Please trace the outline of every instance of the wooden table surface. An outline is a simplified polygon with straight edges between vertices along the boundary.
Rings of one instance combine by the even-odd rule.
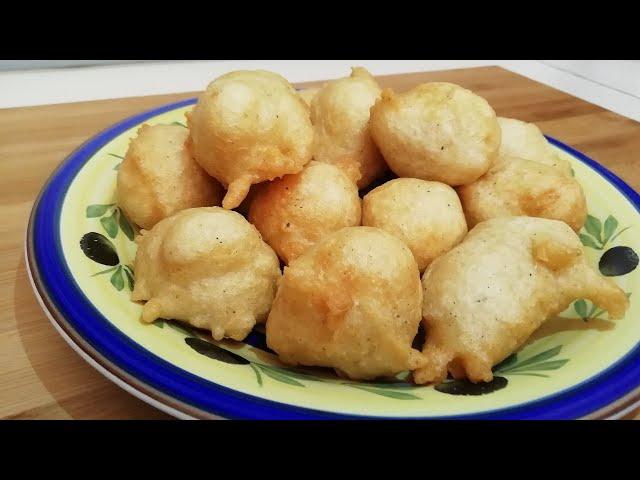
[[[130,395],[106,379],[81,359],[58,335],[41,310],[32,292],[25,268],[23,243],[28,217],[35,198],[52,171],[80,144],[106,127],[130,115],[171,102],[194,96],[195,93],[176,94],[23,108],[0,109],[0,178],[2,182],[0,193],[0,394],[0,418],[27,419],[164,419],[169,417]],[[543,131],[574,147],[600,162],[630,184],[636,191],[640,190],[640,124],[552,88],[497,67],[476,68],[380,77],[380,84],[402,91],[424,81],[447,81],[459,84],[486,98],[500,116],[513,117],[536,123]],[[640,408],[626,417],[640,419]]]

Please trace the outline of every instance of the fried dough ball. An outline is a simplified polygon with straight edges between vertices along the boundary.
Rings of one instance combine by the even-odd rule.
[[[142,313],[142,320],[148,323],[160,318],[178,319],[197,327],[211,330],[213,338],[218,340],[227,337],[237,340],[244,339],[256,323],[266,319],[276,292],[281,273],[277,256],[269,246],[263,242],[258,231],[241,214],[218,207],[184,210],[159,222],[151,231],[142,230],[142,235],[136,238],[138,248],[135,260],[136,283],[132,296],[133,301],[147,300]]]
[[[410,178],[399,178],[390,181],[376,188],[367,194],[363,200],[362,224],[382,229],[402,240],[411,250],[421,272],[425,269],[432,260],[449,250],[462,241],[467,232],[466,220],[458,197],[454,189],[445,184]]]
[[[130,141],[128,150],[117,174],[117,203],[129,219],[141,227],[149,229],[159,221],[181,210],[188,208],[219,205],[223,194],[222,186],[207,174],[190,155],[185,145],[188,135],[187,129],[177,125],[156,125],[152,126],[145,124],[138,129],[137,136]]]
[[[307,107],[295,90],[285,79],[273,72],[259,71],[235,71],[222,76],[210,83],[191,113],[187,115],[188,123],[191,132],[189,146],[197,162],[212,176],[218,180],[228,189],[222,203],[223,207],[229,209],[237,207],[245,197],[252,184],[299,172],[312,157],[313,131]]]
[[[389,167],[400,177],[409,177],[438,181],[454,186],[471,183],[487,172],[497,157],[501,135],[500,128],[494,111],[485,99],[464,88],[450,83],[436,82],[419,85],[406,93],[398,94],[389,89],[384,90],[380,99],[371,110],[370,128],[374,141],[380,149]]]
[[[310,88],[307,88],[300,91],[298,91],[298,94],[309,108],[311,107],[311,103],[313,99],[316,95],[320,89],[320,87],[314,87]]]
[[[499,151],[499,161],[513,157],[517,157],[557,167],[567,174],[571,175],[571,167],[568,161],[560,157],[546,139],[540,130],[535,124],[509,118],[498,117],[498,121],[501,128],[501,143]]]
[[[391,376],[423,365],[420,352],[412,348],[412,342],[418,330],[422,300],[418,268],[410,251],[400,240],[379,229],[368,227],[347,227],[325,237],[287,267],[267,322],[266,330],[268,346],[279,354],[280,359],[287,364],[332,367],[342,375],[355,379],[370,379],[383,376]]]
[[[604,277],[588,266],[579,237],[564,223],[559,221],[528,217],[508,217],[488,220],[474,227],[461,244],[437,259],[427,268],[422,280],[424,295],[423,314],[427,340],[422,351],[429,363],[414,373],[414,379],[418,384],[445,380],[448,370],[456,379],[467,378],[473,382],[489,381],[493,379],[492,366],[500,362],[523,345],[529,337],[546,319],[563,311],[577,298],[586,298],[608,311],[611,319],[623,317],[629,303],[625,293],[610,279]]]
[[[315,160],[339,166],[360,188],[364,188],[386,171],[387,166],[380,152],[370,136],[369,125],[370,109],[379,97],[381,90],[375,80],[365,68],[355,67],[349,77],[327,82],[315,96],[311,105],[311,118],[314,128],[314,142],[313,155]]]
[[[319,240],[330,233],[345,227],[360,225],[361,215],[361,202],[356,185],[336,166],[312,161],[298,174],[288,175],[264,185],[260,185],[250,207],[249,220],[260,232],[263,238],[276,252],[281,259],[287,264],[299,256]]]
[[[585,197],[581,186],[570,174],[564,173],[562,169],[538,162],[519,158],[505,158],[485,175],[472,184],[457,188],[469,228],[487,219],[498,217],[522,215],[560,220],[566,223],[577,232],[581,229],[586,219],[587,209]]]

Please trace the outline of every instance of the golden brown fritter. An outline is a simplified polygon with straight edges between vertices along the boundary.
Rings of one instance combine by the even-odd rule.
[[[540,130],[535,124],[529,123],[514,119],[498,117],[498,121],[501,128],[501,143],[499,151],[499,159],[507,159],[511,157],[517,157],[557,167],[565,173],[571,176],[571,167],[569,162],[560,157],[546,139]]]
[[[500,163],[474,183],[457,188],[469,228],[487,219],[498,217],[522,215],[560,220],[566,223],[577,232],[581,229],[587,217],[587,206],[583,191],[579,183],[562,169],[535,161],[511,157],[502,157]]]
[[[500,140],[500,128],[494,111],[485,99],[457,85],[449,83],[434,82],[420,85],[402,94],[397,94],[388,88],[384,90],[380,99],[371,110],[370,128],[373,138],[391,169],[400,177],[408,177],[439,181],[454,186],[471,183],[487,172],[497,157]]]
[[[379,229],[368,227],[347,227],[325,237],[287,267],[267,322],[267,345],[279,354],[280,359],[288,364],[331,367],[352,379],[368,379],[384,376],[391,376],[418,367],[423,363],[420,352],[412,348],[412,342],[418,330],[422,300],[418,268],[409,249],[398,239]]]
[[[310,108],[313,99],[320,89],[320,87],[311,87],[313,88],[308,88],[298,91],[299,96],[300,96],[307,106],[308,107]]]
[[[204,171],[190,155],[185,145],[189,132],[183,127],[175,125],[157,125],[151,126],[145,124],[140,127],[135,138],[131,140],[128,150],[117,174],[117,203],[129,219],[141,227],[148,229],[152,227],[159,221],[181,210],[188,208],[219,205],[223,194],[222,186]]]
[[[227,337],[237,340],[243,340],[257,322],[266,320],[281,275],[277,256],[269,246],[263,242],[258,231],[238,213],[217,207],[184,210],[163,220],[137,238],[138,248],[135,260],[136,283],[132,296],[133,301],[146,300],[142,314],[143,322],[152,322],[159,317],[185,321],[196,327],[210,329],[215,340]]]
[[[438,382],[445,379],[448,371],[457,379],[466,377],[473,382],[492,381],[492,367],[517,350],[546,319],[565,310],[575,299],[586,298],[607,311],[612,319],[622,317],[628,307],[628,300],[624,292],[610,279],[604,277],[588,266],[579,238],[566,224],[560,221],[528,217],[507,217],[488,220],[474,227],[460,245],[437,259],[427,268],[422,280],[424,294],[423,315],[427,339],[422,352],[429,363],[413,373],[416,383]]]
[[[259,71],[235,71],[222,76],[210,83],[191,113],[187,117],[191,134],[189,146],[197,162],[228,189],[222,203],[224,208],[230,209],[235,208],[242,202],[252,184],[299,172],[312,156],[313,131],[306,105],[291,85],[282,77],[274,73]]]
[[[249,219],[261,233],[263,238],[276,252],[283,261],[288,264],[325,236],[344,227],[360,225],[361,215],[361,202],[356,185],[336,166],[312,161],[300,173],[287,176],[259,186],[250,208]]]
[[[311,106],[311,118],[314,128],[314,141],[313,156],[315,160],[339,166],[360,188],[364,188],[386,171],[387,166],[380,152],[370,136],[369,125],[370,109],[379,97],[381,90],[375,80],[365,68],[354,67],[350,76],[325,83],[313,99]]]
[[[383,229],[402,240],[411,250],[421,272],[438,256],[448,251],[462,241],[467,232],[467,227],[464,214],[458,196],[453,188],[445,184],[410,178],[399,178],[390,181],[374,189],[364,197],[362,207],[362,224]]]

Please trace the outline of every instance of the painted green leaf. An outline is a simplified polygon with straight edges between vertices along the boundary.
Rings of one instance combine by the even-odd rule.
[[[301,379],[304,380],[318,381],[322,381],[322,379],[316,376],[294,370],[290,369],[270,366],[261,365],[263,369],[265,368],[283,375]]]
[[[597,244],[590,236],[583,234],[579,234],[579,237],[581,241],[584,246],[593,248],[598,250],[602,250],[603,249],[599,246]]]
[[[605,310],[601,309],[599,309],[593,314],[588,317],[591,318],[597,318],[601,316],[601,315],[605,313]]]
[[[115,210],[114,213],[107,217],[101,217],[100,222],[107,233],[111,238],[116,238],[118,231],[118,225],[114,217],[116,214]]]
[[[273,379],[282,383],[288,384],[290,385],[304,387],[304,385],[296,380],[290,377],[286,376],[282,374],[277,371],[273,370],[262,365],[260,365],[260,368],[264,374]]]
[[[587,318],[587,308],[586,301],[583,299],[578,299],[574,304],[574,308],[577,314],[582,318]]]
[[[182,127],[187,128],[186,125],[178,121],[175,121],[170,124],[172,125],[177,125]]]
[[[156,319],[152,324],[157,327],[163,329],[164,327],[164,320],[162,319]]]
[[[95,218],[104,215],[113,204],[95,204],[87,206],[86,211],[86,218]]]
[[[118,158],[124,161],[124,157],[116,154],[111,153],[107,154],[113,157]],[[114,170],[119,170],[122,163],[123,162],[119,162],[113,169]]]
[[[593,216],[589,214],[585,224],[585,228],[589,234],[590,234],[597,240],[602,244],[602,226],[601,222],[598,218]]]
[[[413,400],[420,399],[420,397],[409,393],[390,390],[373,388],[361,385],[349,384],[349,386],[371,393],[379,395],[384,397],[391,398],[399,400]]]
[[[509,369],[503,371],[515,370],[519,370],[523,367],[531,365],[542,362],[551,358],[559,354],[562,348],[562,344],[555,347],[540,353],[522,361]]]
[[[407,389],[422,388],[407,382],[398,383],[400,382],[389,383],[378,382],[374,383],[362,383],[356,384],[366,387],[377,389]]]
[[[260,387],[261,386],[262,388],[263,385],[262,376],[259,369],[252,363],[250,363],[250,366],[254,372],[256,376],[256,379]]]
[[[611,242],[617,238],[617,237],[630,228],[632,227],[630,226],[628,226],[621,230],[610,239]]]
[[[514,353],[509,356],[501,362],[493,367],[492,371],[495,373],[500,372],[510,367],[516,363],[517,361],[517,353]]]
[[[122,210],[119,210],[119,223],[120,227],[125,234],[129,240],[133,241],[134,239],[134,231],[130,223],[123,213]]]
[[[604,226],[604,239],[603,243],[607,243],[617,228],[618,227],[618,223],[617,219],[613,216],[609,215],[605,221]]]
[[[187,337],[184,342],[197,352],[210,358],[230,364],[241,364],[245,365],[250,363],[248,360],[234,353],[228,351],[214,344],[195,337]]]
[[[523,367],[517,367],[511,370],[513,372],[531,371],[550,370],[555,370],[561,367],[566,364],[570,360],[566,359],[557,360],[539,363]]]
[[[110,279],[111,284],[117,289],[115,290],[121,291],[124,287],[124,279],[122,275],[122,268],[120,265],[113,274]]]
[[[120,268],[117,266],[115,266],[108,269],[104,270],[103,270],[92,275],[92,277],[109,273],[113,271],[118,268]]]
[[[124,267],[123,270],[126,276],[128,281],[128,285],[130,290],[133,291],[135,285],[135,281],[133,276],[130,271],[127,267]]]
[[[571,174],[574,178],[575,176],[575,172],[573,168],[571,166]]]
[[[549,378],[549,375],[547,375],[525,371],[521,372],[513,371],[509,371],[511,372],[504,372],[505,375],[515,375],[530,376],[546,378]]]

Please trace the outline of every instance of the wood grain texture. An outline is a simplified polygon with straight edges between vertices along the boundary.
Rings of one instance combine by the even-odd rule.
[[[0,110],[0,177],[2,181],[0,213],[3,220],[0,224],[0,418],[30,419],[49,418],[110,419],[160,419],[168,416],[136,399],[107,380],[81,359],[59,336],[43,314],[32,292],[25,269],[23,245],[28,217],[35,198],[52,171],[78,146],[92,136],[123,118],[166,103],[192,97],[195,93],[177,94]],[[449,81],[471,89],[488,100],[499,115],[535,122],[542,130],[594,158],[621,177],[635,189],[640,191],[640,124],[564,93],[498,67],[477,68],[379,77],[380,85],[402,91],[424,81]],[[640,408],[625,417],[640,418]],[[320,85],[316,81],[301,86]]]

